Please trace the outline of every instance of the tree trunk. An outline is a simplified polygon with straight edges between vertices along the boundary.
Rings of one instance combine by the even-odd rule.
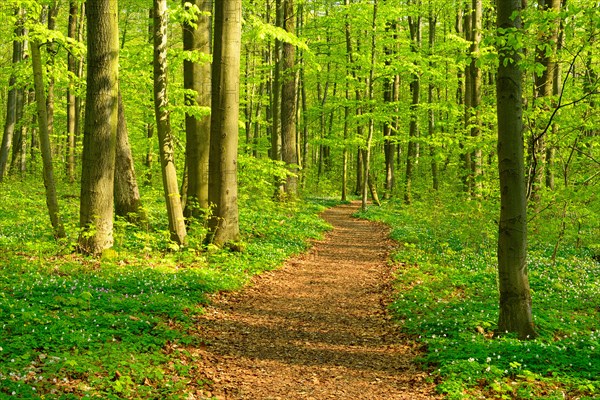
[[[419,136],[418,113],[418,108],[420,101],[420,76],[416,73],[414,73],[410,84],[412,99],[410,108],[411,112],[409,130],[409,140],[408,144],[404,194],[404,202],[409,205],[412,200],[412,184],[414,169],[418,155],[418,144],[416,140]],[[421,16],[409,17],[409,21],[411,40],[411,49],[414,53],[418,52],[421,46]]]
[[[185,119],[186,133],[186,164],[188,168],[187,178],[188,182],[187,199],[184,212],[185,217],[200,218],[208,207],[208,172],[210,137],[210,114],[199,117],[187,112]],[[183,24],[183,37],[184,51],[199,51],[207,55],[211,54],[212,10],[212,0],[194,0],[191,4],[197,6],[201,13],[193,23],[189,22]],[[200,64],[185,59],[184,64],[184,88],[196,91],[196,95],[187,95],[185,100],[188,107],[210,107],[211,66],[208,62]],[[190,3],[184,0],[184,5]]]
[[[115,148],[118,119],[118,56],[119,52],[118,29],[118,8],[115,0],[88,0],[86,8],[87,23],[87,37],[96,39],[88,41],[87,62],[87,89],[82,161],[81,193],[80,200],[80,223],[79,250],[87,254],[99,254],[113,245],[113,227]]]
[[[14,133],[18,122],[17,117],[17,111],[20,96],[23,103],[23,89],[17,87],[17,80],[14,71],[9,78],[9,89],[7,103],[7,109],[3,136],[0,151],[0,182],[2,181],[7,172],[8,163],[10,150],[13,140]],[[17,20],[14,31],[15,37],[12,44],[13,49],[12,58],[12,62],[14,67],[23,60],[24,44],[20,38],[24,33],[22,16],[24,12],[22,8],[16,8],[15,13]]]
[[[364,212],[366,210],[368,189],[370,187],[372,195],[373,201],[379,205],[379,202],[374,185],[370,185],[371,181],[370,176],[371,148],[372,140],[374,132],[374,120],[372,116],[369,119],[369,125],[366,139],[364,155],[364,176],[361,207]],[[377,17],[378,1],[374,0],[373,5],[371,40],[371,58],[369,76],[367,88],[369,103],[373,104],[374,94],[374,73],[376,61],[376,39]],[[370,110],[373,114],[374,109]]]
[[[281,103],[281,122],[282,160],[285,162],[290,173],[287,178],[284,184],[284,191],[287,197],[292,199],[297,196],[297,186],[298,162],[296,130],[297,103],[296,98],[297,89],[296,85],[295,58],[295,45],[288,43],[283,43],[282,62],[282,80]],[[295,21],[294,4],[294,0],[282,0],[284,3],[283,8],[284,16],[283,20],[284,29],[291,34],[295,34],[295,29],[296,25]]]
[[[231,0],[226,2],[217,2],[215,6],[214,33],[215,38],[212,75],[212,104],[209,179],[209,203],[214,206],[209,223],[209,241],[218,246],[222,246],[240,239],[237,197],[237,160],[239,101],[239,82],[241,39],[241,0]]]
[[[433,81],[433,77],[431,77],[428,86],[428,134],[430,142],[429,147],[431,161],[430,159],[432,178],[432,187],[436,192],[439,188],[438,165],[436,159],[436,155],[435,146],[433,145],[435,132],[435,113],[433,108],[434,102],[434,95],[435,87]],[[430,7],[428,20],[429,28],[429,49],[431,60],[429,63],[429,69],[434,70],[433,56],[435,49],[437,19],[434,15],[432,10]]]
[[[271,144],[270,155],[272,160],[277,161],[281,161],[281,143],[280,126],[281,118],[280,114],[281,98],[281,69],[282,47],[281,41],[276,39],[275,42],[273,60],[273,71],[272,87],[271,91],[272,95],[271,108],[272,121]],[[283,28],[283,13],[282,0],[276,0],[276,26]],[[275,184],[279,187],[279,181]]]
[[[128,130],[121,95],[119,91],[118,100],[118,127],[116,137],[116,152],[115,167],[114,190],[114,199],[115,215],[126,218],[129,222],[143,224],[147,223],[147,217],[141,201],[134,166],[134,162],[128,138]]]
[[[501,204],[498,245],[498,266],[500,301],[499,308],[498,333],[515,332],[522,339],[533,338],[535,334],[532,316],[532,304],[527,271],[527,235],[526,190],[525,186],[522,109],[522,75],[519,64],[519,49],[500,48],[497,87],[498,147],[498,161],[500,182]],[[498,0],[498,28],[508,31],[521,29],[520,8],[520,0]]]
[[[543,13],[557,13],[554,22],[545,31],[541,32],[541,42],[536,51],[536,62],[543,66],[542,74],[536,74],[534,82],[534,107],[547,114],[550,110],[550,105],[546,99],[553,95],[556,61],[556,54],[560,21],[558,14],[560,10],[560,0],[538,0],[539,10]],[[530,164],[529,169],[529,197],[536,209],[540,207],[541,196],[540,192],[544,181],[544,176],[547,166],[547,152],[545,139],[548,134],[545,119],[540,117],[536,124],[529,141]],[[550,53],[547,49],[548,45],[551,49]]]
[[[165,201],[169,224],[170,239],[179,245],[185,245],[186,230],[177,181],[177,177],[174,156],[173,138],[171,129],[167,88],[167,29],[168,17],[166,0],[154,0],[154,62],[154,103],[156,123],[159,145],[160,161]]]
[[[46,201],[55,238],[63,238],[66,236],[60,216],[60,212],[57,198],[56,187],[54,177],[49,134],[47,127],[46,101],[44,93],[44,78],[43,69],[41,61],[40,46],[39,42],[33,41],[31,44],[31,54],[34,77],[34,84],[35,88],[37,112],[39,124],[39,131],[42,159],[43,157],[43,170],[44,184],[46,191]]]
[[[73,183],[75,179],[75,153],[76,123],[77,117],[75,87],[75,78],[77,75],[77,59],[72,53],[68,53],[68,66],[69,78],[67,92],[67,135],[66,168],[67,178],[70,183]],[[78,2],[71,0],[69,4],[68,37],[77,40],[78,9]]]
[[[550,190],[554,190],[555,186],[555,176],[554,167],[555,147],[549,145],[546,149],[546,185]],[[562,90],[562,72],[561,63],[555,62],[554,67],[553,91],[552,93],[555,98],[558,98]],[[564,19],[560,18],[556,46],[556,53],[558,54],[562,49],[564,45]],[[552,124],[552,136],[557,139],[559,132],[559,125],[555,120]],[[565,6],[567,0],[562,0],[562,7]],[[557,107],[557,101],[555,99],[552,106]]]
[[[471,195],[476,198],[481,196],[482,188],[481,176],[482,172],[482,155],[481,146],[477,143],[481,134],[481,124],[482,126],[480,106],[482,99],[482,94],[481,90],[482,84],[482,73],[478,63],[480,43],[482,39],[482,0],[472,0],[471,28],[472,32],[471,37],[472,41],[471,46],[471,64],[469,70],[471,77],[471,98],[469,114],[470,118],[469,121],[471,137],[474,139],[475,147],[471,155],[471,174],[472,180],[471,191]]]

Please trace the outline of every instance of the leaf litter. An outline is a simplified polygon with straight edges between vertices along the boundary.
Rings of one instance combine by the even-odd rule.
[[[255,277],[252,283],[242,291],[216,294],[199,321],[198,331],[204,344],[193,350],[197,383],[201,381],[203,389],[196,392],[196,398],[233,399],[423,399],[441,398],[435,391],[434,385],[415,360],[423,353],[418,344],[402,333],[398,325],[393,322],[387,308],[392,296],[392,267],[387,261],[394,244],[388,237],[389,229],[380,224],[354,218],[352,214],[358,210],[357,202],[328,209],[321,216],[334,227],[322,240],[314,242],[310,251],[289,260],[281,269]]]

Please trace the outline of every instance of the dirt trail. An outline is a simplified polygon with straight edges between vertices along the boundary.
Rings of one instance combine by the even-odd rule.
[[[308,253],[289,260],[282,269],[257,277],[251,286],[241,292],[222,295],[215,299],[200,323],[200,331],[209,344],[198,351],[196,361],[203,378],[213,382],[205,396],[214,396],[219,399],[282,399],[422,399],[435,397],[432,384],[425,384],[426,374],[420,371],[413,361],[418,352],[415,344],[399,333],[386,312],[391,276],[386,260],[393,244],[387,239],[388,230],[381,225],[352,218],[351,214],[358,209],[358,203],[328,209],[322,216],[335,228],[321,241],[317,241]]]

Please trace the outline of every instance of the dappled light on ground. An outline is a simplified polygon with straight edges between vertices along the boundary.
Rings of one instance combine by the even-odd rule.
[[[387,230],[384,226],[352,218],[351,214],[357,210],[356,204],[335,207],[322,215],[335,228],[321,241],[317,242],[308,253],[290,260],[283,269],[257,277],[252,286],[240,293],[219,296],[200,322],[200,331],[207,345],[195,350],[203,380],[207,382],[204,394],[230,399],[414,399],[435,397],[432,384],[426,383],[427,373],[421,371],[414,360],[419,353],[418,346],[400,333],[387,314],[386,307],[390,293],[391,272],[386,260],[393,245],[387,238]]]

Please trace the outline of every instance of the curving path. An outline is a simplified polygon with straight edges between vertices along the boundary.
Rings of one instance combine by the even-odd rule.
[[[322,241],[316,241],[309,252],[288,261],[283,268],[256,278],[252,286],[238,293],[229,293],[216,297],[199,324],[200,334],[208,344],[194,352],[198,378],[208,382],[199,398],[268,400],[317,399],[423,399],[436,397],[432,384],[425,383],[426,374],[419,370],[413,360],[419,352],[417,345],[402,335],[384,310],[390,294],[391,272],[386,260],[394,244],[387,239],[388,231],[384,226],[350,217],[358,208],[358,203],[328,209],[321,216],[334,227]]]

